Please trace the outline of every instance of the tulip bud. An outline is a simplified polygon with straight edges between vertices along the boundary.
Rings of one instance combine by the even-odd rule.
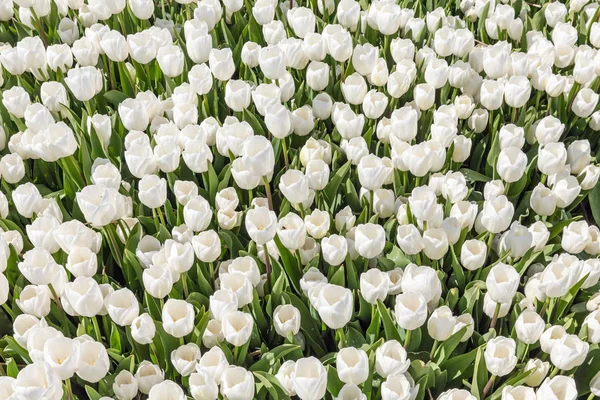
[[[367,380],[369,373],[369,363],[367,353],[363,350],[357,349],[353,347],[346,347],[339,351],[336,357],[336,366],[339,378],[342,382],[359,385]]]
[[[499,376],[504,376],[510,373],[514,368],[517,362],[517,358],[515,354],[516,350],[516,344],[514,340],[500,336],[488,341],[484,354],[487,369],[492,375]]]
[[[192,305],[183,300],[169,299],[165,304],[162,311],[162,321],[164,330],[169,334],[175,337],[180,338],[186,336],[193,330],[194,324],[194,310]]]
[[[429,318],[427,325],[429,335],[436,341],[445,341],[453,334],[456,324],[456,318],[452,315],[452,311],[446,306],[442,306],[442,307],[435,309]]]
[[[402,328],[406,330],[413,330],[417,329],[423,325],[427,319],[427,301],[419,292],[405,292],[396,296],[395,310],[395,316],[397,324]]]
[[[113,390],[118,399],[123,400],[132,400],[138,393],[138,385],[137,381],[133,375],[129,371],[125,369],[120,372],[115,378],[112,387]]]
[[[353,308],[352,294],[350,290],[340,286],[329,284],[325,284],[324,288],[319,292],[316,308],[322,320],[329,328],[334,329],[343,328],[350,320],[352,316]]]
[[[293,388],[300,399],[319,399],[325,397],[327,382],[327,373],[322,363],[316,357],[310,357],[306,358],[302,358],[296,361],[292,375],[293,384]]]

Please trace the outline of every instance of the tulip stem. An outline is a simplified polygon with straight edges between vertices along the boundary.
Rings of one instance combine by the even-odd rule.
[[[560,369],[559,368],[555,366],[549,377],[551,379],[557,375],[560,371]]]
[[[337,332],[339,336],[339,343],[341,348],[347,347],[346,346],[346,340],[344,330],[345,329],[341,328],[337,330]]]
[[[411,330],[406,330],[406,332],[404,344],[404,348],[408,351],[410,343],[412,332]]]
[[[494,329],[495,326],[497,321],[501,306],[501,303],[496,303],[496,305],[493,317],[490,324],[490,330]]]
[[[288,151],[286,142],[286,138],[285,137],[281,139],[282,151],[284,160],[285,168],[288,169],[289,167]]]
[[[181,276],[182,283],[184,292],[184,295],[186,299],[189,297],[189,291],[187,283],[187,272],[184,272]]]
[[[96,338],[97,336],[97,341],[101,342],[102,341],[102,337],[96,315],[91,318],[95,332]]]
[[[438,347],[440,342],[436,340],[435,340],[430,353],[430,359],[433,359],[433,356],[436,351]]]
[[[16,314],[11,310],[9,306],[6,303],[2,305],[2,306],[5,311],[9,316],[12,319],[10,320],[14,320],[16,318]]]
[[[492,375],[485,386],[483,390],[481,398],[484,399],[489,391],[492,389],[496,376],[494,375]]]
[[[269,290],[270,293],[272,289],[271,278],[271,274],[272,270],[270,261],[270,257],[267,244],[266,243],[263,245],[263,249],[265,257],[265,262],[267,278],[267,286]]]
[[[70,378],[65,381],[66,389],[67,387],[68,400],[71,400],[72,398],[72,390]]]
[[[266,194],[268,202],[269,209],[272,211],[273,211],[273,204],[271,191],[269,182],[266,176],[263,176],[263,183],[265,187]]]
[[[374,191],[370,189],[369,194],[370,198],[369,203],[369,210],[368,215],[370,219],[373,216],[374,212]]]

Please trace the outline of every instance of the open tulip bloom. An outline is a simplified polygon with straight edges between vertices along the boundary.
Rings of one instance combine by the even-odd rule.
[[[285,399],[318,400],[576,400],[600,398],[600,11],[599,1],[445,0],[0,0],[0,383],[0,400],[217,400]]]

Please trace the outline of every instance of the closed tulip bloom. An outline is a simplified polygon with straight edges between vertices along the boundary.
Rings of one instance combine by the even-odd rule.
[[[367,398],[366,396],[357,385],[353,384],[345,384],[340,390],[337,397],[334,399],[339,400],[366,400]]]
[[[424,246],[423,251],[425,255],[429,258],[433,260],[438,260],[444,257],[448,250],[449,241],[447,236],[444,230],[439,228],[432,228],[426,230],[423,235],[423,242]]]
[[[216,346],[203,354],[198,365],[197,370],[203,370],[207,372],[216,382],[221,382],[222,375],[229,365],[225,356],[223,352],[220,347]]]
[[[484,80],[481,86],[480,99],[481,104],[488,110],[495,110],[501,107],[504,99],[504,85],[498,81],[490,80]]]
[[[143,271],[143,281],[145,290],[153,297],[162,299],[171,292],[173,285],[173,273],[168,264],[155,264]]]
[[[327,163],[322,160],[311,160],[306,166],[305,173],[308,179],[309,185],[313,190],[324,190],[328,183],[329,183],[330,169]]]
[[[402,281],[402,288],[403,292],[418,292],[426,299],[428,306],[431,309],[435,308],[441,296],[441,283],[436,272],[432,268],[425,266],[420,266],[410,263],[405,269]]]
[[[16,305],[26,314],[32,315],[39,318],[47,316],[50,312],[51,302],[50,298],[51,294],[47,287],[31,285],[26,285],[19,295],[19,298],[15,300]]]
[[[588,88],[583,88],[576,94],[572,104],[571,108],[574,114],[582,118],[586,118],[592,114],[596,107],[598,103],[599,95],[592,90]]]
[[[575,380],[567,376],[559,375],[545,380],[538,389],[537,394],[537,399],[540,400],[544,399],[557,400],[575,400],[578,396],[578,392]]]
[[[296,361],[292,375],[294,391],[299,398],[303,400],[317,400],[325,397],[327,382],[327,372],[322,363],[316,357],[309,357],[307,358],[302,358]]]
[[[199,369],[198,371],[191,374],[189,378],[190,392],[191,396],[196,400],[216,400],[218,397],[218,388],[217,384],[207,371],[203,369]]]
[[[484,354],[487,369],[492,375],[499,376],[504,376],[512,372],[518,360],[515,353],[516,351],[516,344],[514,340],[500,336],[488,341]]]
[[[253,292],[253,287],[250,281],[247,277],[243,275],[238,273],[232,274],[222,274],[220,278],[220,285],[222,289],[229,290],[235,293],[237,298],[237,306],[240,308],[252,302]]]
[[[254,396],[254,377],[252,373],[241,367],[231,366],[224,370],[220,383],[221,383],[220,389],[223,396],[225,398],[233,400],[251,400]]]
[[[290,335],[296,335],[300,331],[301,319],[300,311],[292,305],[287,304],[285,305],[279,305],[274,311],[273,315],[274,327],[276,331],[280,336],[287,337]]]
[[[88,67],[84,67],[72,69],[69,70],[65,79],[66,84],[76,98],[81,101],[89,101],[103,89],[103,77],[100,71],[94,67],[90,66]]]
[[[409,197],[408,202],[412,214],[418,219],[422,221],[430,221],[434,216],[436,211],[437,197],[434,191],[427,186],[421,186],[414,189]]]
[[[519,274],[512,266],[502,263],[498,263],[491,269],[486,281],[486,285],[491,298],[491,299],[497,303],[511,303],[519,284],[520,280]]]
[[[102,50],[111,61],[118,62],[122,62],[128,57],[129,53],[129,46],[127,41],[125,37],[119,32],[115,30],[111,30],[102,36],[100,43]]]
[[[251,98],[250,95],[250,86],[245,82],[241,80],[231,80],[227,82],[225,90],[225,101],[228,107],[235,111],[241,112],[241,111],[249,106]]]
[[[411,224],[399,226],[397,230],[397,235],[396,239],[399,246],[405,254],[412,255],[417,254],[422,251],[425,245],[422,237],[420,232],[417,227]]]
[[[229,80],[235,71],[235,66],[234,64],[232,52],[230,48],[225,48],[221,49],[212,49],[209,54],[209,64],[210,70],[215,78],[221,81],[225,81]]]
[[[417,106],[420,110],[425,110],[430,109],[433,105],[435,101],[435,87],[431,85],[422,83],[424,84],[419,84],[415,86],[414,91],[414,96],[415,102]]]
[[[281,176],[279,186],[282,193],[291,204],[302,204],[309,196],[309,181],[302,171],[293,169],[289,169]]]
[[[316,239],[320,239],[324,237],[329,231],[330,223],[330,217],[327,211],[323,211],[316,209],[314,209],[311,214],[305,216],[304,221],[307,233]]]
[[[51,366],[45,362],[40,360],[32,363],[21,369],[12,385],[12,389],[15,397],[31,398],[31,397],[50,400],[58,400],[62,398],[63,394],[63,390],[61,380],[57,373],[53,370]]]
[[[73,340],[78,346],[77,354],[78,358],[74,367],[77,375],[86,382],[95,383],[101,380],[107,375],[110,368],[110,363],[108,353],[106,349],[102,343],[94,341],[89,338],[86,340],[80,340],[80,343],[76,341],[85,337],[85,336]],[[61,355],[59,359],[64,360],[64,355]],[[63,360],[62,364],[66,364]]]
[[[562,178],[558,178],[554,183],[552,189],[557,198],[557,207],[564,208],[570,205],[580,193],[581,189],[577,179],[573,176],[569,176]]]
[[[542,183],[538,183],[538,184],[533,190],[530,199],[530,205],[533,210],[539,215],[544,216],[548,216],[553,215],[556,209],[557,204],[557,200],[556,196],[553,191],[546,187]]]
[[[384,301],[387,296],[390,283],[388,274],[376,268],[367,271],[360,276],[360,286],[361,294],[368,303],[375,304],[379,301]]]
[[[339,351],[336,358],[336,365],[339,377],[342,382],[359,385],[367,380],[369,373],[369,366],[368,357],[365,351],[352,347],[346,347]]]
[[[148,313],[144,313],[134,319],[131,325],[131,333],[134,340],[138,343],[143,344],[147,344],[152,343],[154,337],[156,333],[156,328],[153,320]]]
[[[326,284],[319,294],[317,299],[317,303],[316,307],[320,317],[327,326],[332,329],[337,329],[342,328],[351,320],[353,309],[352,293],[349,289],[336,285]]]
[[[502,195],[490,200],[484,202],[484,206],[481,214],[481,222],[484,228],[493,233],[499,233],[507,229],[511,223],[514,212],[514,207],[512,203],[508,201],[507,196]]]
[[[381,386],[381,397],[383,400],[402,399],[409,399],[417,397],[418,385],[414,386],[413,379],[408,375],[389,375],[386,380]]]
[[[469,391],[462,389],[452,389],[442,393],[438,398],[438,400],[476,400],[476,397],[472,395]]]
[[[127,370],[122,370],[115,378],[112,387],[116,397],[121,400],[130,400],[137,396],[138,392],[138,385],[137,381],[133,375]]]
[[[182,388],[176,383],[170,380],[165,380],[159,383],[158,383],[151,388],[148,395],[148,400],[183,400],[187,399]]]
[[[111,319],[119,326],[129,326],[139,314],[139,305],[136,297],[129,289],[123,288],[112,293],[105,301],[105,306]]]
[[[534,369],[535,371],[529,375],[525,381],[526,384],[532,387],[536,387],[540,385],[545,378],[549,370],[549,366],[550,364],[539,359],[530,359],[525,366],[524,370],[526,371]]]
[[[427,325],[428,333],[434,340],[441,341],[447,340],[453,333],[457,324],[456,317],[452,316],[452,311],[445,305],[434,310],[429,319]]]
[[[183,376],[188,376],[197,369],[196,367],[201,355],[199,347],[194,343],[189,343],[179,347],[171,352],[171,362],[179,374]]]
[[[274,152],[271,143],[263,136],[253,136],[245,140],[242,152],[242,159],[247,168],[255,175],[261,177],[269,176],[273,172],[274,164]]]
[[[461,265],[465,268],[472,271],[476,270],[482,267],[487,257],[487,247],[484,242],[475,239],[471,239],[464,242],[461,249],[460,258]]]
[[[169,334],[175,337],[180,338],[186,336],[193,330],[195,313],[192,305],[183,300],[169,299],[165,304],[162,311],[162,321],[164,330]]]
[[[524,106],[529,99],[531,92],[531,86],[529,81],[527,77],[521,76],[511,76],[508,80],[505,85],[504,93],[504,97],[507,104],[511,107],[519,108]]]
[[[536,398],[535,392],[533,388],[528,387],[524,386],[513,386],[509,385],[504,387],[502,391],[502,399],[509,400],[535,400]]]
[[[258,245],[262,245],[273,239],[275,235],[277,227],[277,217],[274,212],[264,207],[260,207],[249,210],[247,213],[245,221],[246,228],[252,240],[254,240]]]
[[[540,171],[541,172],[547,175],[553,175],[563,170],[567,160],[567,152],[563,143],[559,142],[551,143],[539,148],[537,166]]]
[[[162,47],[158,49],[156,59],[163,73],[164,74],[169,77],[172,78],[176,77],[182,74],[184,67],[184,60],[185,62],[184,54],[180,47],[175,45],[168,45]]]
[[[205,230],[210,223],[212,216],[212,211],[208,202],[201,196],[196,196],[189,201],[184,207],[184,212],[183,210],[185,224],[195,232],[200,232]]]
[[[328,264],[335,266],[340,265],[345,259],[348,251],[348,247],[346,238],[342,236],[338,235],[331,235],[331,236],[323,238],[321,242],[321,247],[323,258]]]
[[[243,346],[249,339],[254,325],[254,321],[251,315],[240,311],[235,311],[224,315],[222,322],[222,330],[225,340],[235,346]]]
[[[527,157],[523,151],[516,147],[507,147],[509,148],[502,149],[498,158],[496,166],[498,174],[505,182],[512,183],[518,181],[523,175],[527,166]]]
[[[586,359],[589,349],[589,344],[579,339],[576,335],[566,334],[556,341],[553,345],[550,354],[551,362],[559,369],[567,371],[581,365]]]
[[[423,325],[427,319],[427,301],[419,292],[405,292],[396,296],[395,305],[395,318],[398,325],[405,330],[413,330],[417,329]]]
[[[588,140],[578,140],[573,142],[568,146],[567,151],[567,162],[571,169],[571,174],[580,174],[589,164],[591,159],[590,148],[590,144]]]
[[[94,317],[102,310],[104,298],[98,284],[93,278],[81,276],[66,284],[64,290],[63,295],[76,313],[82,316],[89,317]]]
[[[527,344],[534,344],[539,338],[545,330],[545,322],[535,311],[529,310],[524,310],[515,323],[515,328],[518,339]]]
[[[564,250],[572,254],[577,254],[583,251],[592,241],[588,224],[584,220],[571,223],[563,229],[561,244]]]
[[[385,231],[381,225],[370,223],[358,225],[356,228],[355,241],[356,252],[363,257],[369,259],[377,257],[383,250],[386,242],[385,237]]]

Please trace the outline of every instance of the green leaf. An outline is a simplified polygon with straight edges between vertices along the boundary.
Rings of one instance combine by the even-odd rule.
[[[331,177],[330,181],[327,185],[323,191],[323,193],[328,203],[331,204],[332,200],[338,195],[339,188],[346,175],[350,169],[351,165],[351,161],[347,161],[343,166],[336,170],[335,174]]]
[[[443,362],[440,367],[448,372],[448,377],[449,381],[460,379],[462,377],[466,376],[470,368],[473,368],[473,363],[477,355],[478,349],[475,349],[467,353],[452,357]]]
[[[471,392],[477,399],[481,399],[481,395],[486,384],[488,380],[488,372],[485,364],[484,355],[484,350],[483,346],[478,348],[474,366],[474,372],[471,385]]]
[[[259,383],[257,386],[257,391],[260,391],[260,385],[265,388],[268,392],[272,399],[290,399],[289,394],[288,396],[287,391],[282,388],[281,385],[275,376],[262,371],[254,371],[253,374],[257,379]]]
[[[588,197],[590,206],[594,220],[597,223],[595,224],[600,226],[600,185],[596,185],[590,192]]]
[[[301,329],[304,333],[308,344],[318,358],[322,357],[326,352],[327,347],[324,342],[320,329],[320,323],[313,318],[309,310],[303,302],[298,297],[291,293],[283,293],[282,296],[286,303],[291,304],[299,310],[301,315]]]
[[[438,349],[434,355],[434,358],[437,364],[441,364],[442,363],[449,358],[452,353],[456,348],[460,342],[462,338],[467,331],[468,327],[465,326],[457,332],[453,334],[446,340],[440,345]]]
[[[16,378],[19,372],[19,369],[16,362],[13,358],[8,358],[6,361],[6,370],[7,376],[14,378]]]
[[[261,371],[270,373],[275,372],[273,368],[277,365],[278,361],[297,350],[301,349],[300,346],[293,344],[283,344],[273,349],[266,353],[262,354],[260,359],[252,365],[249,369],[251,371]]]
[[[96,390],[91,387],[87,385],[86,384],[85,389],[86,393],[88,396],[90,400],[100,400],[101,396],[102,397]]]
[[[281,262],[291,284],[294,289],[298,294],[302,294],[302,290],[300,285],[300,281],[302,277],[302,267],[294,256],[281,242],[277,234],[274,238],[274,241],[280,253],[281,258]]]
[[[116,90],[110,90],[104,94],[104,98],[114,105],[117,106],[122,102],[128,98],[128,96],[124,93],[120,91]]]
[[[487,182],[491,181],[491,178],[485,175],[473,170],[466,168],[462,168],[458,171],[460,172],[464,175],[467,180],[473,182]]]
[[[377,308],[383,323],[384,328],[385,336],[387,340],[396,340],[402,343],[402,339],[398,330],[391,316],[389,309],[380,301],[378,301]]]

